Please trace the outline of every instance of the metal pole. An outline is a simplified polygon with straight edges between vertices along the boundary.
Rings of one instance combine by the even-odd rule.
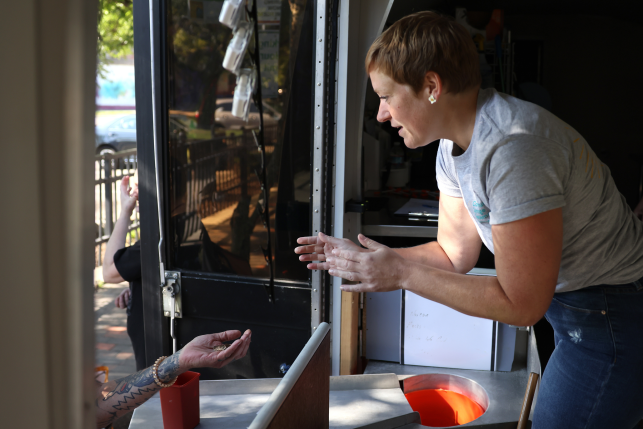
[[[164,267],[161,250],[164,237],[162,218],[162,211],[160,199],[161,198],[160,187],[160,179],[159,154],[157,132],[157,124],[156,120],[157,116],[156,105],[155,69],[154,44],[154,10],[153,6],[154,0],[149,0],[150,32],[150,47],[151,83],[152,112],[153,132],[153,137],[154,157],[157,204],[159,231],[159,236],[158,251],[160,270],[160,280],[161,284],[165,284],[164,273]]]
[[[328,28],[327,20],[328,10],[328,1],[320,0],[317,4],[316,16],[320,16],[316,23],[315,47],[315,67],[313,142],[312,167],[312,228],[311,235],[317,236],[320,231],[328,233],[331,231],[323,231],[323,220],[324,211],[323,203],[325,164],[325,136],[327,124],[332,124],[333,118],[326,119],[326,105],[325,100],[327,80],[327,61],[326,54],[329,43],[327,32]],[[323,272],[315,269],[311,274],[311,330],[315,331],[323,320]],[[331,15],[330,19],[337,19]]]
[[[160,286],[166,285],[164,265],[162,255],[162,247],[164,239],[164,232],[162,218],[161,196],[160,187],[161,174],[159,164],[159,153],[157,133],[157,124],[156,120],[157,116],[156,105],[155,69],[154,44],[154,8],[153,6],[154,0],[149,0],[150,36],[150,58],[151,74],[150,78],[151,86],[152,112],[154,157],[157,206],[157,210],[159,231],[158,254],[159,262]],[[177,340],[174,334],[174,327],[171,325],[171,330],[173,345],[173,353],[176,353],[177,344]],[[175,322],[172,319],[172,324]]]
[[[111,159],[104,159],[105,173],[105,203],[106,225],[106,231],[107,235],[111,235],[113,228],[114,223],[113,214],[113,196],[111,179],[112,177]]]

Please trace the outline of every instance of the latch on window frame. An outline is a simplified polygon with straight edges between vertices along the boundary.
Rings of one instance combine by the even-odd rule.
[[[163,299],[163,308],[164,316],[172,319],[177,318],[182,318],[181,282],[181,273],[176,271],[165,271],[165,283],[162,287]]]

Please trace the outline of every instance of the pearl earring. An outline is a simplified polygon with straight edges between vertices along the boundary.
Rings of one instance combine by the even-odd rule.
[[[428,99],[432,105],[433,104],[436,103],[437,100],[435,99],[433,95],[431,95]]]

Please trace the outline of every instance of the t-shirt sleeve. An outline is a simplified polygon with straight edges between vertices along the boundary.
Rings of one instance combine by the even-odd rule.
[[[439,147],[436,158],[436,179],[440,192],[452,197],[463,198],[457,177],[455,167],[451,155],[452,147],[453,143],[448,140],[440,140]]]
[[[131,246],[120,249],[114,254],[114,263],[117,270],[123,279],[129,282],[140,280],[142,276],[141,271],[140,246],[140,241]]]
[[[543,212],[565,206],[564,192],[571,172],[571,154],[564,146],[546,139],[532,136],[517,136],[499,147],[490,158],[486,184],[490,207],[490,224],[501,224],[523,219]]]

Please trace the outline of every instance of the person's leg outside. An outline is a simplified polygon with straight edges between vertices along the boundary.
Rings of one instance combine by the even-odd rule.
[[[141,283],[130,285],[131,296],[130,305],[128,307],[127,328],[127,332],[132,344],[136,365],[137,372],[146,368],[145,344],[144,325]]]

